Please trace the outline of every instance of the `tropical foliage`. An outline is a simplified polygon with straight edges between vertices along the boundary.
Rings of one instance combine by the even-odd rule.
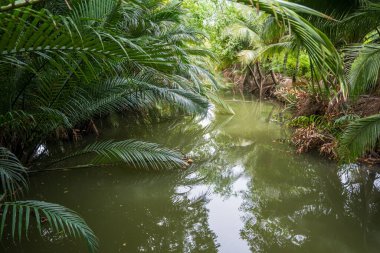
[[[126,1],[122,0],[24,1],[12,1],[0,0],[0,77],[2,98],[0,102],[0,210],[0,237],[18,239],[28,236],[28,230],[34,226],[41,232],[46,226],[56,232],[75,237],[79,235],[86,240],[90,251],[96,251],[97,242],[93,232],[75,212],[58,205],[39,201],[19,200],[28,186],[27,175],[32,172],[105,166],[122,163],[135,168],[156,169],[181,168],[189,165],[181,152],[152,143],[135,140],[114,141],[110,140],[89,143],[85,146],[80,141],[84,134],[99,135],[98,121],[130,113],[146,118],[171,114],[205,115],[213,102],[228,111],[233,112],[216,94],[219,85],[213,73],[215,69],[239,75],[242,89],[248,84],[250,93],[257,89],[261,99],[267,89],[273,90],[270,94],[281,98],[297,112],[289,125],[299,128],[294,142],[316,147],[349,162],[377,151],[380,135],[380,109],[371,113],[356,108],[364,95],[377,96],[379,88],[380,56],[379,12],[380,2],[364,0],[351,0],[350,5],[318,1],[254,0],[250,1],[204,0],[191,1],[141,0]],[[64,142],[76,142],[81,148],[57,156],[50,152],[49,145],[58,140]],[[82,155],[83,164],[71,164],[66,161]],[[313,145],[307,137],[311,130],[317,137]]]
[[[257,1],[238,1],[239,3],[225,1],[221,6],[219,1],[197,1],[198,7],[188,3],[189,8],[196,10],[201,17],[195,16],[192,22],[208,31],[214,29],[220,34],[219,38],[214,35],[209,38],[210,49],[216,53],[223,62],[222,69],[229,69],[227,73],[237,76],[229,79],[240,88],[252,92],[259,90],[260,97],[268,90],[275,90],[265,94],[277,96],[290,105],[289,108],[296,108],[296,117],[303,116],[323,117],[331,128],[323,128],[325,136],[333,136],[335,148],[339,147],[339,155],[343,160],[352,161],[377,149],[379,137],[376,130],[379,123],[376,121],[379,110],[362,108],[359,104],[365,103],[364,95],[377,96],[379,84],[380,56],[378,24],[379,2],[366,0],[356,1],[303,1],[259,0]],[[203,13],[206,8],[211,8],[215,14],[210,17]],[[342,124],[336,124],[343,118],[349,119],[350,115],[356,115]],[[358,119],[358,116],[371,118]]]
[[[36,200],[20,201],[15,200],[28,188],[27,177],[27,169],[23,166],[15,155],[5,148],[0,147],[0,167],[1,187],[0,211],[1,215],[0,232],[0,240],[6,238],[12,238],[14,242],[17,238],[20,242],[24,237],[28,238],[29,231],[32,227],[36,227],[41,236],[44,230],[48,227],[52,229],[56,232],[62,233],[67,236],[84,238],[87,243],[88,248],[90,252],[95,252],[98,246],[98,242],[93,232],[84,221],[84,220],[71,210],[59,205]]]
[[[142,115],[167,112],[202,114],[208,110],[209,104],[207,97],[216,98],[213,93],[217,84],[207,65],[213,54],[199,46],[205,34],[182,23],[185,13],[179,2],[155,0],[143,1],[110,1],[94,0],[62,2],[63,1],[0,1],[0,91],[3,95],[0,104],[0,125],[1,165],[0,170],[2,198],[0,204],[2,238],[27,236],[33,220],[40,233],[44,226],[73,237],[82,236],[87,242],[91,252],[98,246],[94,234],[77,214],[59,205],[36,201],[17,201],[23,189],[27,189],[27,173],[36,171],[61,169],[62,162],[80,155],[90,159],[86,164],[77,164],[71,168],[111,165],[118,163],[124,163],[134,167],[159,169],[187,166],[181,153],[156,144],[134,140],[96,142],[88,145],[82,149],[58,158],[44,159],[41,164],[35,161],[48,155],[49,143],[55,140],[78,141],[85,132],[99,133],[96,123],[98,118],[106,118],[115,113],[138,113]]]

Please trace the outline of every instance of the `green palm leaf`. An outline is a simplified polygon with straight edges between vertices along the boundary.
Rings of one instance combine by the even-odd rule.
[[[21,192],[28,187],[26,169],[21,163],[16,156],[7,149],[3,147],[0,147],[0,165],[1,193],[2,197],[7,197],[13,199]]]
[[[87,244],[89,252],[95,252],[98,247],[98,242],[96,237],[92,231],[81,217],[73,211],[57,204],[54,204],[41,201],[28,200],[28,201],[7,202],[0,204],[1,215],[0,234],[0,241],[4,236],[6,229],[9,229],[8,233],[10,233],[12,238],[21,240],[23,235],[28,236],[31,223],[34,220],[36,226],[40,234],[42,235],[43,224],[42,219],[46,219],[47,225],[57,233],[63,233],[67,236],[76,238],[79,237],[84,239]],[[11,223],[7,226],[8,222]]]
[[[350,124],[344,132],[340,140],[340,146],[339,150],[340,154],[344,160],[349,161],[353,161],[367,152],[374,149],[378,142],[380,135],[380,114],[356,120]]]
[[[38,75],[36,68],[28,63],[27,58],[21,58],[27,53],[40,57],[48,62],[62,73],[66,73],[67,69],[71,72],[79,77],[84,75],[83,69],[78,62],[80,59],[81,64],[86,64],[91,70],[95,67],[102,68],[109,66],[112,61],[120,61],[120,59],[125,59],[130,62],[135,62],[139,64],[166,68],[175,62],[168,59],[173,56],[173,50],[164,44],[148,45],[141,47],[126,38],[115,35],[108,31],[97,31],[93,27],[83,26],[74,22],[70,17],[66,17],[54,16],[46,10],[35,11],[31,9],[18,9],[10,13],[0,13],[0,25],[1,29],[0,46],[0,63],[11,64],[18,67],[27,69]]]
[[[244,24],[239,23],[235,23],[224,29],[223,34],[222,34],[224,38],[231,38],[240,42],[245,42],[252,46],[258,47],[260,43],[261,44],[262,44],[262,40],[261,36],[251,29]]]
[[[157,144],[134,140],[116,141],[111,140],[93,143],[87,146],[81,150],[73,153],[65,157],[55,160],[52,164],[56,163],[76,157],[90,154],[94,154],[95,158],[90,163],[90,165],[103,165],[119,163],[124,163],[129,164],[135,167],[142,168],[164,169],[165,168],[183,166],[187,164],[182,160],[183,156],[181,153],[161,146]]]
[[[164,87],[160,87],[144,82],[137,82],[143,91],[143,95],[149,95],[150,90],[152,97],[151,99],[157,102],[163,100],[167,102],[175,107],[180,108],[186,112],[193,113],[193,114],[200,113],[205,113],[209,109],[210,105],[206,98],[196,93],[189,90],[179,89],[172,89]]]
[[[344,95],[347,95],[348,91],[344,75],[342,59],[336,49],[327,36],[314,26],[307,20],[296,13],[297,12],[329,19],[332,19],[330,17],[317,11],[311,9],[294,3],[278,0],[254,0],[252,1],[247,1],[256,5],[261,10],[276,17],[280,21],[289,28],[292,34],[306,51],[318,75],[327,83],[326,77],[327,77],[329,73],[333,73],[339,82],[342,91]]]
[[[353,95],[359,95],[365,92],[371,91],[377,85],[380,67],[380,44],[368,44],[366,45],[351,47],[346,50],[347,55],[353,57],[358,56],[353,62],[350,69],[349,74],[349,81],[351,86],[351,90]]]
[[[84,25],[93,26],[104,26],[106,22],[110,17],[110,14],[114,13],[116,8],[119,1],[113,0],[109,0],[105,1],[101,0],[86,0],[84,1],[80,1],[76,2],[70,15],[76,23]]]

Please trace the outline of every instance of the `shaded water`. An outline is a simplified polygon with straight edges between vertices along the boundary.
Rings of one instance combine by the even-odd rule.
[[[234,116],[215,115],[196,123],[184,118],[152,125],[134,124],[129,120],[121,121],[119,127],[103,129],[102,138],[119,140],[133,138],[160,143],[170,147],[178,147],[193,158],[195,163],[189,170],[165,172],[141,172],[122,167],[83,169],[75,171],[45,173],[30,179],[31,189],[28,198],[59,203],[79,212],[100,238],[100,253],[127,252],[309,252],[377,252],[380,245],[380,233],[379,198],[380,182],[375,174],[354,166],[339,166],[315,155],[296,155],[291,147],[281,141],[287,136],[283,126],[270,120],[279,110],[275,105],[248,101],[230,101],[231,105],[236,112]],[[42,240],[31,235],[31,241],[5,248],[5,252],[85,252],[84,246],[80,243],[49,236]]]

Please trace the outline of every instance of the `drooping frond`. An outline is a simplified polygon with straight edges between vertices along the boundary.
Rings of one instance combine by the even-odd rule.
[[[273,44],[265,45],[255,50],[243,50],[238,53],[238,59],[243,65],[247,66],[256,62],[266,58],[280,53],[283,51],[290,50],[292,46],[292,42],[280,42]]]
[[[98,115],[107,115],[108,113],[120,111],[127,108],[133,107],[133,102],[129,101],[127,97],[124,96],[124,93],[114,93],[110,92],[101,97],[94,97],[85,96],[81,94],[76,94],[63,105],[61,109],[67,116],[74,125]]]
[[[9,233],[14,240],[17,238],[21,240],[24,234],[28,239],[28,235],[31,225],[35,225],[41,235],[45,226],[47,226],[57,233],[64,233],[64,235],[75,238],[79,237],[85,240],[87,244],[89,252],[95,252],[98,247],[98,240],[92,231],[81,217],[73,211],[57,204],[48,203],[41,201],[30,200],[26,201],[7,202],[0,204],[1,215],[0,234],[0,240],[5,237],[5,233]]]
[[[222,113],[232,115],[236,114],[235,113],[231,106],[225,101],[220,97],[218,95],[208,91],[207,96],[213,103],[216,107],[218,107],[219,111],[217,112]]]
[[[74,4],[73,9],[70,13],[70,15],[76,23],[83,25],[94,26],[104,26],[109,18],[109,15],[113,12],[115,12],[115,9],[118,3],[116,0],[109,0],[105,1],[101,0],[87,0],[83,1],[79,1]]]
[[[256,62],[260,56],[258,50],[241,50],[237,55],[239,62],[240,62],[245,66],[247,66],[251,64]]]
[[[77,26],[70,18],[54,16],[45,10],[37,11],[29,9],[18,9],[11,13],[0,13],[0,27],[2,28],[0,40],[0,63],[5,63],[35,71],[27,62],[20,57],[21,54],[32,53],[44,59],[64,73],[64,69],[70,69],[74,74],[81,70],[75,68],[75,61],[79,58],[85,63],[89,64],[89,58],[96,57],[101,60],[105,57],[126,56],[127,53],[123,44],[115,38],[108,34],[92,31],[89,29],[79,31]],[[71,55],[68,53],[75,53],[75,57]]]
[[[148,35],[152,35],[156,36],[164,33],[181,22],[181,15],[183,14],[183,10],[180,7],[180,3],[169,1],[166,5],[159,1],[150,1],[132,0],[134,1],[122,2],[121,6],[123,10],[124,21],[125,27],[130,36],[139,37]]]
[[[25,133],[30,131],[30,125],[34,125],[36,122],[34,115],[25,112],[20,110],[21,111],[11,111],[4,114],[0,115],[0,129],[2,129],[0,136],[3,136],[4,134],[19,133]]]
[[[201,113],[201,114],[206,112],[210,105],[206,98],[198,94],[189,90],[179,89],[172,89],[163,87],[159,87],[145,82],[139,82],[141,88],[145,95],[152,95],[151,99],[157,101],[162,100],[168,103],[173,106],[181,109],[186,112],[195,114],[196,113]],[[151,94],[148,93],[150,90]]]
[[[226,28],[223,32],[223,37],[238,41],[247,43],[249,45],[257,47],[258,45],[262,43],[262,39],[259,34],[258,34],[245,25],[240,23],[234,23]]]
[[[285,25],[282,24],[278,22],[275,17],[271,16],[270,16],[264,20],[263,23],[262,35],[263,39],[265,42],[265,44],[271,44],[279,42],[279,39],[283,37],[285,34]]]
[[[94,154],[95,156],[91,163],[100,165],[103,164],[110,164],[125,163],[140,168],[145,168],[162,169],[181,166],[185,165],[185,163],[182,159],[183,157],[181,153],[161,146],[157,144],[133,140],[117,141],[107,140],[109,141],[97,142],[89,145],[77,152],[75,152],[65,157],[55,160],[54,163],[56,163],[79,156],[90,154]]]
[[[346,50],[347,54],[357,56],[357,57],[353,62],[350,69],[349,74],[349,80],[351,87],[353,95],[358,95],[372,90],[378,83],[378,79],[380,68],[380,44],[368,44],[360,46],[351,47]]]
[[[13,199],[20,194],[19,193],[28,188],[27,179],[27,172],[25,167],[21,163],[16,156],[7,149],[3,147],[0,147],[0,175],[1,183],[0,181],[1,188],[1,192],[0,197],[7,197]]]
[[[37,74],[39,74],[35,67],[28,63],[27,59],[20,57],[26,53],[33,54],[43,59],[63,73],[68,69],[74,74],[80,77],[84,73],[81,64],[87,65],[91,70],[95,67],[102,68],[109,65],[113,61],[118,61],[122,59],[144,65],[160,67],[164,68],[169,65],[173,64],[174,60],[169,60],[173,55],[173,50],[164,44],[147,45],[140,47],[125,37],[121,37],[104,30],[98,31],[91,27],[85,26],[81,26],[77,24],[69,17],[54,16],[46,10],[36,11],[29,9],[18,9],[11,13],[0,13],[0,27],[2,27],[0,41],[0,62],[27,69]]]
[[[380,114],[379,114],[368,117],[359,119],[352,122],[347,128],[344,132],[341,138],[340,143],[340,147],[339,151],[342,158],[348,161],[353,161],[368,151],[373,150],[376,146],[378,142],[380,135]]]
[[[254,3],[253,7],[265,12],[274,16],[287,27],[296,38],[307,53],[314,68],[327,83],[325,79],[329,73],[333,73],[337,78],[341,87],[343,94],[347,95],[348,90],[346,86],[346,82],[344,76],[343,65],[341,57],[327,36],[314,26],[307,20],[296,13],[303,13],[329,19],[331,19],[329,16],[301,5],[290,2],[278,0],[255,0],[251,1],[243,1],[249,3]]]

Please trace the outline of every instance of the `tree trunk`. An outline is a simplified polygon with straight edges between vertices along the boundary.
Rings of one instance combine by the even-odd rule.
[[[258,89],[259,90],[260,90],[260,86],[255,74],[255,73],[251,67],[250,65],[249,68],[251,72],[254,82],[256,85]]]
[[[259,62],[256,62],[256,67],[260,77],[260,87],[259,91],[260,95],[259,94],[260,99],[262,98],[263,86],[265,80],[263,74],[262,74]]]
[[[293,79],[292,80],[294,84],[297,80],[297,76],[299,71],[300,57],[300,50],[298,47],[296,61],[295,71],[293,75]]]
[[[273,70],[271,70],[270,73],[274,83],[277,87],[278,84],[278,81]]]
[[[286,53],[284,57],[283,67],[283,71],[284,75],[287,75],[287,65],[288,57],[288,53]]]

